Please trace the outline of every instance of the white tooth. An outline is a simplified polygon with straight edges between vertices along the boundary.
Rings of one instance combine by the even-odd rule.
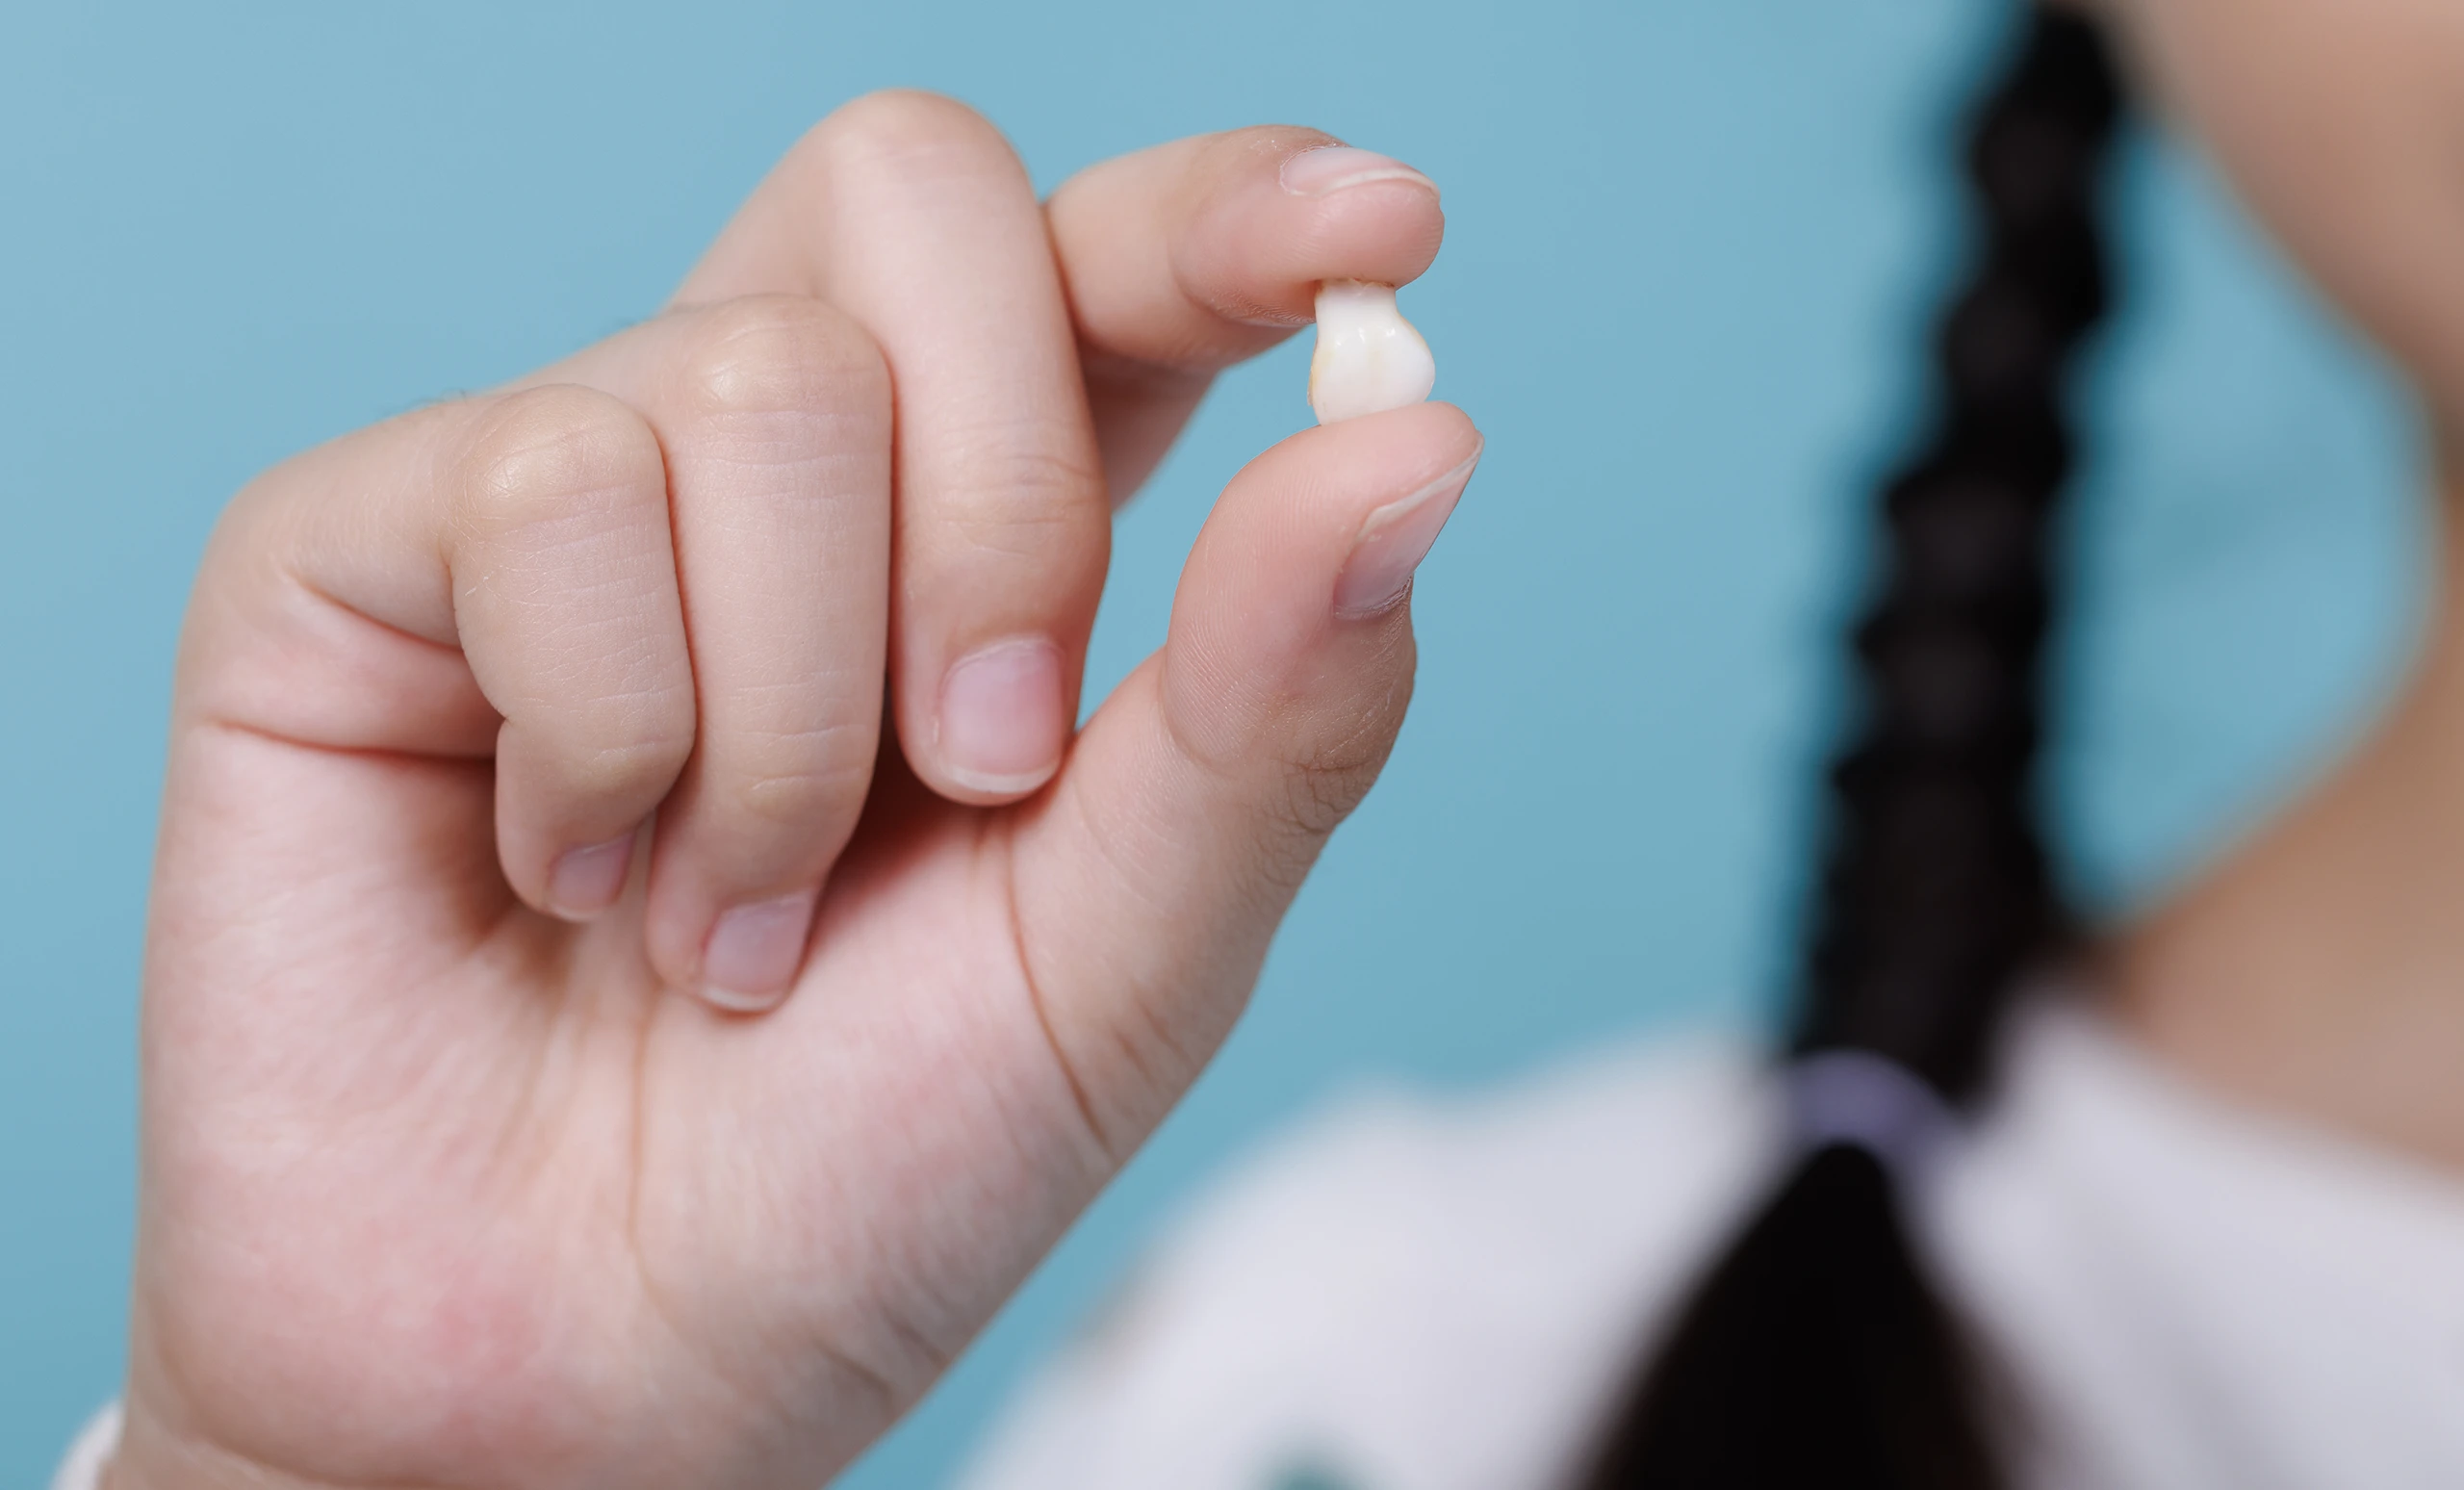
[[[1316,300],[1317,337],[1311,364],[1309,398],[1322,424],[1409,405],[1425,399],[1434,386],[1435,361],[1424,338],[1398,312],[1394,287],[1357,280],[1328,280],[1321,286]]]

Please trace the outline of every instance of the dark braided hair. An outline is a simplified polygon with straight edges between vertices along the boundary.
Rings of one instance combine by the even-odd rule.
[[[1698,1285],[1612,1426],[1590,1474],[1591,1490],[1989,1490],[2004,1483],[1993,1443],[1994,1407],[1958,1322],[1923,1274],[1897,1202],[1895,1166],[1910,1148],[1871,1116],[1878,1085],[1906,1138],[1912,1111],[1967,1105],[1985,1085],[1995,1028],[2026,971],[2061,950],[2070,927],[2050,874],[2035,804],[2042,652],[2050,615],[2054,507],[2074,463],[2065,398],[2067,371],[2109,298],[2097,196],[2121,103],[2101,36],[2078,15],[2032,9],[2019,45],[1974,117],[1966,167],[1983,233],[1978,265],[1942,318],[1934,353],[1938,415],[1919,450],[1881,495],[1886,536],[1881,577],[1855,631],[1864,712],[1833,768],[1834,822],[1792,1052],[1800,1077],[1847,1074],[1864,1089],[1865,1123],[1806,1125],[1813,1081],[1794,1081],[1805,1152],[1782,1186]]]

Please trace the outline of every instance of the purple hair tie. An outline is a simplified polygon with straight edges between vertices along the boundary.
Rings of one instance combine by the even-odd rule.
[[[1806,1153],[1833,1143],[1852,1143],[1872,1153],[1897,1175],[1920,1174],[1958,1128],[1957,1115],[1933,1088],[1899,1063],[1869,1051],[1836,1048],[1799,1058],[1788,1066],[1785,1080],[1790,1119],[1796,1143]]]

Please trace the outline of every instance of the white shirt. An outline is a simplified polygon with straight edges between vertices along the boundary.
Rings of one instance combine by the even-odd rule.
[[[965,1479],[966,1490],[1560,1490],[1656,1323],[1784,1162],[1781,1110],[1767,1069],[1740,1045],[1700,1041],[1600,1058],[1522,1089],[1458,1106],[1392,1096],[1359,1103],[1288,1141],[1192,1217],[1095,1329],[1031,1391]],[[2001,1096],[1911,1203],[1936,1272],[2021,1393],[2032,1431],[2010,1451],[2029,1490],[2448,1490],[2464,1485],[2464,1188],[2445,1174],[2217,1099],[2173,1077],[2086,1012],[2046,1006],[2013,1030]],[[116,1411],[93,1424],[56,1484],[89,1488],[116,1433]]]
[[[1655,1324],[1771,1179],[1784,1156],[1778,1092],[1750,1050],[1703,1041],[1598,1059],[1522,1090],[1458,1106],[1391,1097],[1360,1103],[1280,1146],[1192,1218],[1089,1337],[1030,1392],[964,1482],[979,1490],[1557,1490],[1592,1439]],[[2464,1487],[2464,1186],[2437,1171],[2220,1100],[2165,1070],[2087,1012],[2045,1006],[2014,1027],[2000,1097],[1911,1202],[1936,1273],[2021,1394],[2030,1430],[2008,1450],[2030,1490]]]

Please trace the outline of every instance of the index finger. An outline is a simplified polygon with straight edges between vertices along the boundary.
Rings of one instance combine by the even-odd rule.
[[[1065,181],[1046,205],[1048,221],[1074,319],[1108,484],[1116,502],[1126,499],[1153,469],[1218,371],[1267,349],[1311,321],[1316,287],[1326,279],[1359,279],[1399,285],[1419,277],[1436,257],[1445,226],[1437,187],[1426,175],[1392,157],[1352,147],[1321,131],[1278,124],[1185,139],[1101,163]]]
[[[1078,346],[1107,485],[1115,504],[1126,500],[1153,468],[1217,372],[1275,345],[1312,320],[1314,288],[1330,277],[1403,285],[1427,270],[1446,229],[1438,189],[1425,174],[1392,157],[1353,147],[1315,128],[1270,124],[1184,139],[1102,162],[1065,181],[1045,206],[1048,228]],[[802,148],[762,188],[685,283],[680,299],[777,292],[827,296],[833,229],[809,148]]]
[[[783,291],[824,297],[852,315],[882,346],[894,386],[897,461],[891,695],[899,737],[919,778],[954,801],[1002,802],[1038,787],[1057,767],[1075,716],[1079,673],[1106,560],[1105,499],[1123,500],[1162,456],[1217,370],[1265,348],[1309,321],[1316,285],[1328,277],[1406,282],[1428,266],[1444,229],[1434,186],[1413,168],[1310,130],[1276,126],[1194,138],[1107,162],[1069,181],[1040,212],[1017,159],[991,125],[952,100],[893,91],[842,108],[798,146],[747,203],[683,286],[686,299]]]

